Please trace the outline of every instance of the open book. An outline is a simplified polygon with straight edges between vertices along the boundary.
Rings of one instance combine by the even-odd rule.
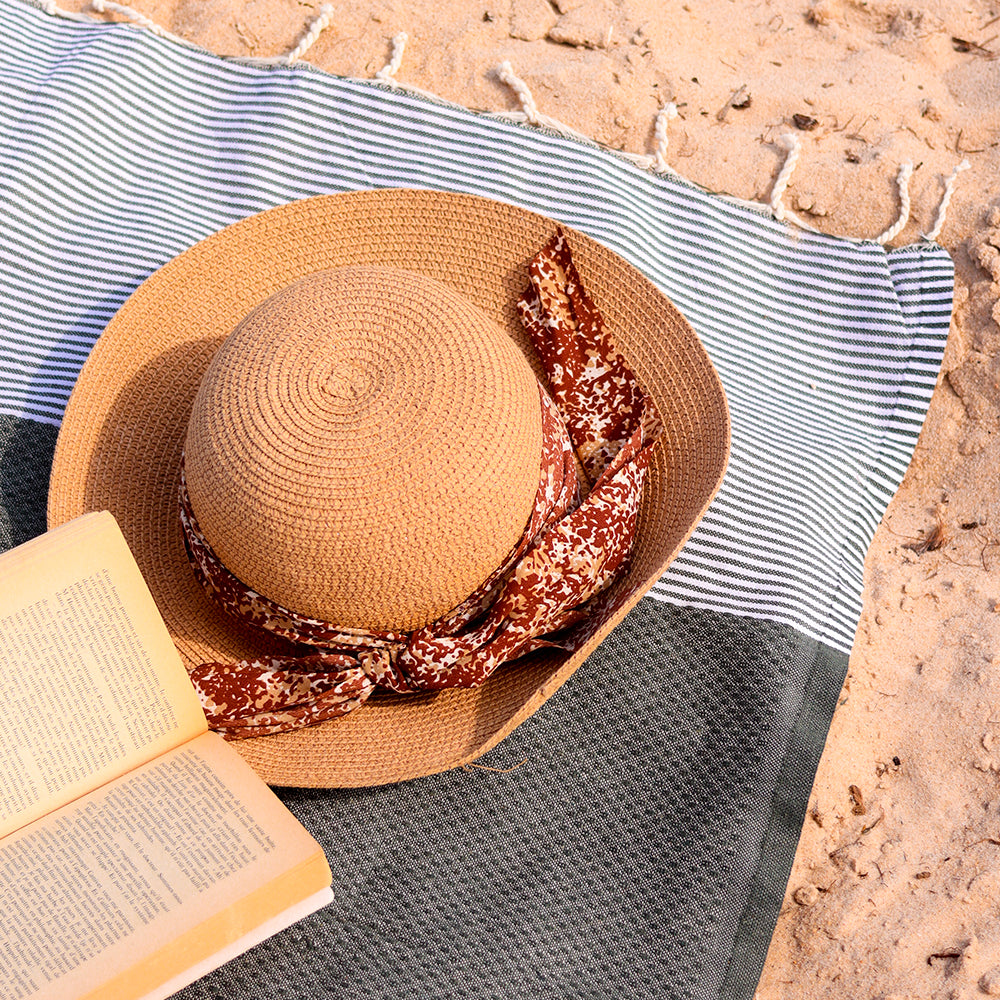
[[[331,900],[331,874],[321,848],[233,749],[211,732],[178,655],[119,528],[110,513],[88,514],[0,556],[0,996],[6,1000],[126,1000],[164,997]]]

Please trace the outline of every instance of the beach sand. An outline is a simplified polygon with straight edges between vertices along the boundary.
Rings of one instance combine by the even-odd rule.
[[[787,894],[759,988],[759,999],[959,1000],[1000,993],[1000,522],[1000,144],[1000,2],[936,0],[908,4],[875,0],[479,0],[333,3],[324,28],[301,58],[339,75],[370,78],[389,64],[398,32],[409,36],[395,75],[399,81],[475,109],[520,110],[518,98],[497,70],[505,60],[528,87],[539,112],[613,148],[652,154],[656,113],[673,101],[679,117],[669,122],[665,160],[674,170],[708,190],[766,202],[787,153],[779,137],[792,131],[802,148],[783,200],[786,207],[818,230],[870,238],[892,228],[900,212],[899,166],[912,162],[910,218],[891,245],[905,245],[933,228],[947,177],[964,161],[939,239],[951,252],[957,268],[956,309],[943,368],[911,469],[876,535],[867,563],[865,605],[846,683],[819,769]],[[321,10],[319,3],[269,0],[135,0],[134,8],[170,32],[222,55],[279,56],[292,51]],[[66,10],[89,10],[81,0],[62,0]]]

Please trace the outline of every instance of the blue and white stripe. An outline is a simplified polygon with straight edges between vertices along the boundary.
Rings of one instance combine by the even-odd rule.
[[[860,611],[863,558],[873,532],[908,464],[935,382],[949,326],[953,265],[943,249],[927,243],[887,253],[882,247],[791,230],[764,213],[705,193],[675,178],[654,175],[595,147],[368,82],[339,79],[305,65],[264,67],[228,61],[127,26],[56,19],[17,0],[0,0],[0,412],[56,424],[94,340],[129,293],[150,273],[196,241],[241,217],[290,200],[332,191],[399,186],[465,191],[522,205],[585,231],[635,264],[671,297],[700,334],[726,386],[733,419],[733,453],[727,480],[707,517],[650,597],[787,623],[841,650],[849,650]]]

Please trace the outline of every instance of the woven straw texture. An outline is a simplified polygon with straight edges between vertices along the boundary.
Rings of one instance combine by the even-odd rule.
[[[261,302],[303,276],[331,268],[366,265],[405,269],[448,284],[508,334],[541,375],[514,310],[527,281],[526,263],[553,234],[555,223],[525,210],[471,196],[425,191],[383,190],[312,198],[273,209],[235,224],[184,252],[149,278],[116,314],[85,365],[69,403],[55,456],[49,496],[49,522],[52,527],[89,510],[109,509],[120,522],[186,663],[229,661],[266,653],[270,644],[223,617],[202,594],[186,562],[176,510],[179,459],[194,398],[207,367],[229,333]],[[719,486],[728,455],[729,425],[725,397],[713,366],[691,328],[661,292],[623,259],[580,233],[569,235],[582,280],[605,317],[608,329],[659,410],[666,428],[649,469],[632,564],[588,642],[573,655],[547,652],[500,669],[482,688],[412,696],[377,695],[362,710],[310,729],[240,742],[237,749],[273,784],[340,787],[380,784],[432,773],[475,759],[532,714],[568,677],[659,576],[691,532]]]
[[[195,401],[185,447],[187,486],[198,522],[224,565],[253,590],[301,614],[349,628],[373,631],[416,629],[444,615],[480,586],[502,562],[524,532],[538,486],[542,431],[537,381],[522,353],[495,323],[444,284],[410,272],[368,267],[323,271],[301,279],[257,307],[229,337],[209,367]]]

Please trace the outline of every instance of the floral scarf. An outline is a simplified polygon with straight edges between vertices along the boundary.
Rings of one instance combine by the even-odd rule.
[[[539,384],[543,439],[539,485],[525,532],[502,565],[459,606],[434,622],[413,631],[366,633],[301,616],[249,588],[226,569],[200,531],[189,500],[182,466],[180,504],[186,546],[195,574],[210,595],[227,613],[314,651],[302,654],[293,646],[287,655],[227,664],[208,662],[189,671],[212,728],[233,740],[295,729],[346,714],[364,702],[378,685],[402,693],[481,685],[499,665],[546,646],[571,650],[580,640],[565,631],[586,619],[598,595],[625,570],[630,557],[649,453],[661,430],[658,415],[603,327],[603,319],[581,284],[565,235],[560,230],[529,264],[529,286],[518,302],[518,313],[545,368],[552,396]],[[579,482],[577,457],[587,480]]]

